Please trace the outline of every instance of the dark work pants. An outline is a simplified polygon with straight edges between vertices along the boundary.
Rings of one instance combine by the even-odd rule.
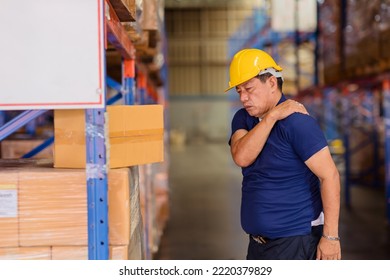
[[[312,260],[316,259],[317,246],[319,242],[322,235],[323,229],[323,225],[312,227],[312,231],[311,234],[305,235],[282,238],[280,238],[269,240],[264,244],[260,244],[254,240],[250,236],[249,238],[250,240],[248,248],[247,259],[250,260]]]

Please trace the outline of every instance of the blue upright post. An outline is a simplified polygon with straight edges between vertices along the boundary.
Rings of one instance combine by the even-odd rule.
[[[124,61],[123,82],[125,89],[126,93],[124,96],[126,105],[134,105],[135,101],[135,60],[133,59],[125,59]]]
[[[137,88],[139,99],[139,104],[145,104],[146,102],[146,78],[145,74],[141,71],[138,71],[137,74]]]
[[[345,165],[344,180],[345,196],[345,200],[347,207],[348,205],[349,208],[351,199],[350,196],[350,186],[351,188],[350,181],[350,151],[351,149],[349,141],[350,133],[350,121],[349,102],[348,97],[345,93],[342,99],[342,119],[344,131],[343,136],[343,142],[345,149],[344,155]]]
[[[390,79],[385,79],[383,83],[383,88],[384,104],[383,108],[384,110],[385,136],[385,175],[386,197],[386,214],[388,222],[390,223]]]
[[[362,104],[363,109],[364,107],[365,116],[364,121],[368,124],[371,129],[369,132],[371,135],[370,139],[372,140],[373,150],[372,149],[373,155],[373,164],[371,170],[373,170],[372,186],[377,188],[380,184],[379,183],[379,147],[378,142],[377,129],[375,123],[376,115],[375,117],[374,94],[371,89],[366,89],[364,97]]]
[[[335,112],[335,108],[334,99],[335,89],[333,88],[328,88],[324,90],[324,115],[325,135],[328,141],[329,140],[333,140],[337,138],[336,125],[335,117],[336,118]]]
[[[105,109],[86,109],[86,140],[87,154],[86,171],[87,183],[88,205],[88,258],[94,260],[101,260],[108,259],[109,255],[108,248],[108,225],[107,176],[105,136]]]
[[[0,127],[2,127],[5,123],[5,112],[4,111],[0,111]]]

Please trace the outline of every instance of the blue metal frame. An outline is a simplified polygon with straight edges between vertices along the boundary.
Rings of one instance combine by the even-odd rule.
[[[355,103],[350,99],[357,98],[357,93],[350,93],[343,98],[342,109],[343,116],[344,142],[345,151],[344,155],[345,163],[345,200],[347,205],[350,205],[351,201],[350,190],[353,184],[366,185],[372,187],[377,187],[381,185],[379,171],[380,164],[379,160],[379,145],[378,132],[375,125],[374,104],[374,99],[373,92],[369,89],[364,89],[364,96],[357,106],[351,105]],[[373,160],[372,164],[365,169],[360,171],[359,174],[353,174],[351,166],[351,159],[353,155],[372,144]],[[350,143],[351,133],[350,129],[356,120],[357,115],[361,119],[358,120],[372,129],[367,131],[362,130],[360,141],[352,147]],[[366,175],[373,175],[368,181]],[[359,110],[363,110],[365,115],[360,112]],[[356,115],[354,116],[354,111]]]
[[[326,88],[323,92],[323,98],[324,114],[323,118],[324,124],[324,128],[325,136],[327,140],[332,140],[340,138],[338,134],[337,127],[337,106],[335,103],[336,97],[335,95],[337,94],[336,89],[332,88]]]
[[[108,197],[107,192],[108,188],[105,139],[105,109],[86,109],[86,151],[87,149],[86,165],[88,208],[88,255],[89,259],[109,259],[108,240]]]
[[[0,127],[2,127],[5,123],[5,112],[4,111],[0,111]]]
[[[115,80],[108,76],[106,76],[106,80],[107,86],[117,91],[118,92],[122,92],[122,85],[119,83],[115,81]]]
[[[386,191],[385,195],[386,197],[386,216],[389,223],[390,223],[390,136],[389,138],[390,132],[390,80],[384,81],[383,94],[383,100],[384,104],[383,108],[384,112],[384,119],[385,129],[384,133],[385,137],[385,171],[386,169],[385,176],[385,185]]]
[[[33,149],[29,152],[22,156],[22,158],[30,158],[36,155],[42,151],[46,148],[54,143],[54,137],[50,137],[41,144],[40,145]]]
[[[48,110],[28,110],[23,112],[2,126],[0,128],[0,141],[4,140],[7,137],[16,131],[20,128],[28,123],[32,120],[46,112]]]
[[[124,82],[125,90],[126,94],[124,96],[126,106],[127,105],[134,105],[135,103],[135,79],[133,78],[124,78]]]

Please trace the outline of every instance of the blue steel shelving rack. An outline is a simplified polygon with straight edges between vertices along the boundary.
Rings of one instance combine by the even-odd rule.
[[[109,258],[108,243],[108,216],[107,193],[107,172],[105,138],[105,107],[100,109],[85,109],[86,125],[86,148],[87,152],[86,157],[87,162],[86,166],[87,188],[88,222],[88,258],[94,260],[100,259],[104,260]],[[124,68],[134,68],[129,71],[135,74],[135,50],[129,37],[120,22],[109,2],[106,0],[104,1],[110,8],[108,13],[104,13],[107,35],[106,39],[111,42],[121,54],[125,62],[130,64]],[[32,122],[38,117],[49,110],[28,110],[23,112],[8,122],[5,121],[5,112],[0,111],[0,142],[22,127]],[[123,75],[123,87],[107,76],[106,85],[116,89],[118,93],[107,101],[107,105],[113,104],[124,97],[125,104],[129,105],[134,104],[135,88],[135,75]],[[22,157],[26,158],[32,157],[54,142],[54,137],[50,137],[37,147]]]

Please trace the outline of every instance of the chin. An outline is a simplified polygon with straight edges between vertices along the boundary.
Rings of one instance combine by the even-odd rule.
[[[250,116],[255,117],[256,117],[256,115],[253,111],[249,109],[250,110],[246,109],[247,112]]]

